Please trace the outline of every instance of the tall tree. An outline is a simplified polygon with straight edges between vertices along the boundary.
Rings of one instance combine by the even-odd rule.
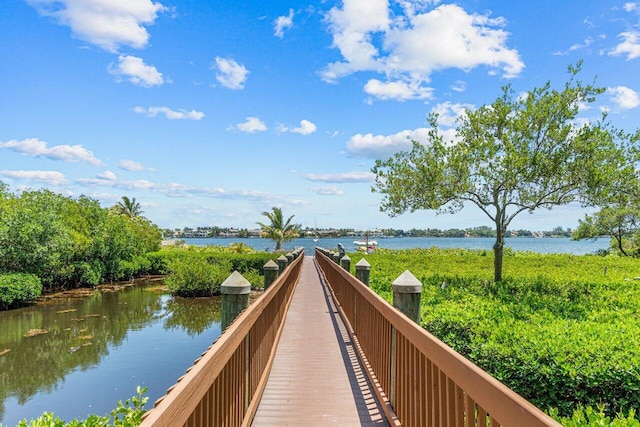
[[[121,201],[117,203],[114,207],[115,211],[120,214],[124,215],[130,218],[141,216],[145,212],[142,211],[140,203],[137,202],[135,196],[130,200],[127,196],[123,196]]]
[[[576,240],[585,239],[594,239],[604,236],[610,237],[612,248],[625,256],[638,255],[640,250],[640,172],[635,165],[639,162],[637,147],[632,146],[627,156],[630,160],[628,166],[620,170],[614,181],[614,190],[602,200],[597,201],[601,211],[585,216],[584,220],[580,220],[579,224],[572,237]],[[639,139],[636,134],[635,139]]]
[[[263,212],[262,215],[268,218],[270,222],[268,224],[257,222],[257,223],[261,228],[261,236],[272,239],[276,242],[275,250],[277,251],[281,250],[283,242],[289,241],[299,236],[299,227],[291,222],[294,216],[295,215],[290,216],[285,222],[281,208],[273,207],[271,212]]]
[[[592,84],[585,85],[575,78],[581,69],[579,65],[569,67],[570,78],[561,91],[554,90],[548,82],[540,88],[535,88],[523,96],[516,96],[511,86],[504,86],[502,95],[491,104],[467,112],[459,118],[454,142],[445,142],[437,126],[437,115],[430,115],[428,119],[431,126],[427,141],[413,143],[412,151],[398,153],[386,160],[378,160],[372,170],[376,177],[374,190],[384,194],[380,209],[392,215],[420,209],[435,210],[439,213],[456,213],[467,204],[474,204],[491,220],[496,232],[494,248],[494,281],[502,281],[504,238],[510,223],[518,214],[578,201],[586,205],[604,197],[610,190],[610,179],[625,163],[624,151],[619,145],[629,144],[625,134],[613,130],[604,116],[599,120],[586,123],[575,121],[580,107],[593,102],[605,90]]]

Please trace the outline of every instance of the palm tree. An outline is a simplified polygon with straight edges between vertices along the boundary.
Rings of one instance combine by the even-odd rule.
[[[124,215],[130,218],[139,217],[143,213],[144,213],[141,209],[141,205],[137,202],[135,196],[130,200],[127,196],[123,196],[122,201],[117,203],[114,207],[114,210],[119,214]]]
[[[299,236],[299,229],[297,225],[290,223],[294,216],[293,215],[285,221],[282,212],[281,208],[273,207],[271,212],[264,212],[261,214],[270,220],[270,224],[257,223],[261,228],[261,236],[269,238],[276,242],[275,252],[281,250],[282,243],[289,241]]]

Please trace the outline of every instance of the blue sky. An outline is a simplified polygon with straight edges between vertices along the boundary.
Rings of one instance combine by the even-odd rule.
[[[493,101],[508,82],[520,93],[550,81],[558,88],[567,80],[566,67],[584,59],[581,79],[608,88],[590,108],[581,110],[581,120],[596,119],[605,108],[614,125],[633,132],[640,121],[640,2],[581,0],[521,2],[508,1],[366,0],[329,1],[35,0],[4,0],[0,6],[0,179],[14,190],[46,188],[70,196],[85,194],[110,207],[124,195],[137,198],[149,219],[166,228],[213,225],[254,228],[262,212],[276,205],[304,226],[368,228],[462,228],[490,224],[478,208],[470,206],[454,216],[422,211],[391,218],[378,210],[381,196],[370,191],[374,181],[370,170],[376,159],[410,147],[409,137],[419,140],[426,132],[426,114],[437,110],[444,131],[453,133],[457,114]],[[545,231],[556,226],[575,227],[585,211],[576,205],[521,215],[511,227]]]

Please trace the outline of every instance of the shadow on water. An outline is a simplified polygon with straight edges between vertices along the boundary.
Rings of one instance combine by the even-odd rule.
[[[156,283],[130,286],[118,290],[84,291],[63,294],[30,307],[0,313],[0,423],[5,426],[14,425],[22,418],[30,419],[39,416],[44,410],[53,412],[65,419],[82,418],[91,413],[104,414],[114,408],[117,400],[124,400],[134,394],[136,385],[148,386],[150,401],[162,395],[204,349],[220,335],[219,298],[190,299],[174,298],[160,291]]]

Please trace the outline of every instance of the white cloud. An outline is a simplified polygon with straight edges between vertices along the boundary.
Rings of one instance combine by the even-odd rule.
[[[508,34],[504,29],[506,21],[502,18],[491,18],[487,15],[470,14],[456,4],[444,4],[424,13],[429,6],[433,7],[437,2],[424,1],[412,2],[400,2],[404,9],[404,15],[395,10],[392,14],[388,0],[344,0],[342,8],[333,7],[327,15],[327,20],[333,39],[333,46],[339,49],[344,60],[328,64],[321,74],[325,81],[334,82],[347,75],[361,71],[372,71],[384,74],[388,81],[370,80],[365,90],[372,95],[385,99],[424,99],[430,97],[432,89],[425,86],[430,80],[430,75],[435,71],[450,68],[468,70],[485,65],[494,71],[499,69],[506,78],[517,76],[525,68],[517,50],[506,47]]]
[[[310,190],[311,191],[319,195],[342,195],[345,193],[337,187],[335,186],[323,186],[321,187],[311,187]]]
[[[316,132],[317,128],[315,124],[309,120],[303,119],[298,127],[291,129],[291,133],[296,133],[304,135],[308,135],[313,133]]]
[[[460,116],[464,115],[467,109],[472,109],[475,107],[470,104],[452,103],[447,101],[443,103],[438,104],[432,108],[432,112],[438,114],[438,125],[442,126],[451,127],[455,125],[457,120]]]
[[[236,90],[243,89],[249,73],[250,73],[244,66],[237,63],[234,59],[217,57],[215,59],[216,65],[211,68],[213,69],[217,69],[216,79],[226,88]]]
[[[168,197],[179,198],[202,197],[235,200],[248,200],[255,201],[272,202],[276,200],[284,200],[281,196],[254,190],[237,190],[229,191],[219,187],[196,187],[173,182],[167,183],[158,183],[147,180],[113,180],[100,176],[97,178],[81,178],[76,180],[75,183],[88,188],[95,187],[107,187],[130,191],[134,190],[141,191],[148,191],[160,193]]]
[[[127,171],[153,171],[156,169],[149,167],[145,166],[142,164],[138,162],[131,160],[123,160],[118,163],[119,168],[120,168]]]
[[[364,172],[357,171],[353,172],[330,174],[313,174],[311,173],[302,175],[304,178],[310,181],[316,182],[335,183],[347,183],[370,182],[374,182],[374,175],[370,172]]]
[[[411,140],[415,140],[419,141],[427,139],[429,129],[425,128],[420,128],[413,130],[405,130],[392,135],[357,134],[351,137],[347,143],[347,151],[354,156],[365,157],[377,159],[387,158],[396,152],[410,150],[412,146]]]
[[[117,77],[118,81],[122,77],[126,78],[132,83],[139,86],[148,87],[161,85],[166,82],[162,74],[153,66],[145,64],[141,58],[128,55],[120,55],[118,59],[118,64],[110,64],[108,68],[109,73]]]
[[[277,126],[277,131],[281,133],[289,132],[304,135],[309,135],[317,131],[317,126],[312,122],[308,120],[302,119],[298,127],[290,128],[286,126],[281,124]]]
[[[265,131],[267,130],[267,126],[257,117],[247,117],[245,123],[240,123],[234,126],[229,129],[236,129],[243,132],[250,133]]]
[[[115,181],[117,178],[115,174],[109,170],[106,171],[98,175],[98,178],[110,181]]]
[[[68,183],[65,177],[62,173],[55,171],[33,171],[17,170],[13,171],[7,170],[3,170],[0,174],[8,178],[33,181],[38,182],[42,182],[47,184],[56,186],[61,185],[65,185]]]
[[[460,93],[465,91],[466,89],[466,84],[464,81],[458,80],[457,80],[454,85],[452,85],[451,89],[456,92],[458,92]]]
[[[623,40],[614,50],[610,52],[610,55],[616,56],[619,55],[626,55],[628,61],[629,60],[634,59],[640,57],[640,32],[636,31],[627,31],[619,34],[619,38]]]
[[[291,28],[293,25],[294,10],[289,8],[289,12],[288,16],[280,16],[273,22],[274,28],[274,36],[281,38],[284,36],[284,29]]]
[[[368,94],[383,100],[392,100],[403,101],[413,99],[433,99],[433,88],[424,87],[421,82],[417,82],[391,81],[385,82],[375,79],[371,79],[364,85],[364,91]]]
[[[173,110],[168,107],[164,106],[160,107],[153,107],[145,108],[137,105],[134,109],[135,112],[139,114],[143,114],[149,117],[157,117],[158,114],[164,114],[167,119],[172,120],[201,120],[205,115],[204,113],[193,110],[189,111],[182,109],[177,111]]]
[[[624,109],[631,109],[640,106],[640,94],[632,89],[624,86],[619,86],[615,87],[607,88],[607,92],[612,96],[612,101],[616,103],[619,108]]]
[[[628,12],[631,12],[640,10],[640,6],[635,2],[628,2],[623,5],[624,10]]]
[[[170,10],[161,4],[150,0],[37,0],[26,0],[29,4],[36,8],[41,15],[50,16],[56,19],[59,24],[70,27],[75,37],[100,47],[111,52],[117,52],[118,48],[123,45],[135,48],[144,48],[148,43],[149,35],[145,27],[154,23],[159,13]]]
[[[86,149],[81,145],[60,145],[51,147],[47,147],[47,143],[36,138],[30,138],[21,141],[13,140],[5,142],[0,142],[0,149],[7,149],[33,157],[43,157],[55,160],[60,160],[66,162],[81,162],[100,166],[102,162],[94,156],[92,152]]]

